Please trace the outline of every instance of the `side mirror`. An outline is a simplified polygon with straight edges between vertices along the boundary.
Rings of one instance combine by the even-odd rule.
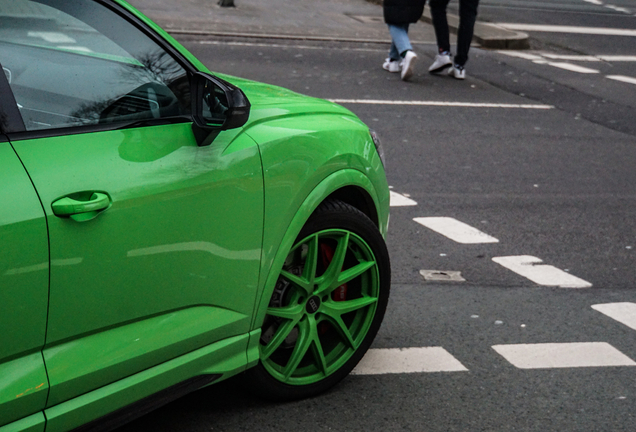
[[[208,145],[213,141],[208,138],[214,134],[212,139],[222,131],[241,127],[246,123],[249,117],[251,104],[242,90],[225,81],[211,75],[198,72],[192,77],[192,110],[196,137],[200,145]]]

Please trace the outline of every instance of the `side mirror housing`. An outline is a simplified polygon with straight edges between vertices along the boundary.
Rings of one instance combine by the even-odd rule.
[[[199,145],[208,145],[213,141],[208,138],[212,135],[216,136],[222,131],[241,127],[248,121],[251,107],[250,103],[242,90],[219,78],[205,73],[197,72],[192,79],[192,109],[195,131]]]

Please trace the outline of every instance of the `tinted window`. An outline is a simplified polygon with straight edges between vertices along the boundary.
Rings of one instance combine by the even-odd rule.
[[[0,0],[0,63],[14,93],[27,130],[34,130],[190,115],[190,93],[187,73],[171,56],[133,25],[106,7],[89,0]]]

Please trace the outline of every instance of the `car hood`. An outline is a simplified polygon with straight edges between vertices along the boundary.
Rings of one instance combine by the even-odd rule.
[[[325,100],[300,94],[281,87],[236,77],[218,74],[218,76],[243,90],[250,102],[251,108],[249,123],[271,118],[298,115],[309,113],[316,114],[327,114],[344,115],[358,120],[357,116],[347,109],[335,103]]]

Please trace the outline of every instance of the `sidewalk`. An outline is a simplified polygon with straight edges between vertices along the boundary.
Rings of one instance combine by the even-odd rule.
[[[390,43],[390,38],[383,19],[381,6],[362,0],[235,0],[236,8],[223,8],[217,5],[217,0],[128,0],[135,6],[168,31],[174,34],[198,34],[216,36],[226,35],[233,36],[283,38],[293,39],[345,41],[373,43]],[[487,48],[510,48],[522,48],[517,33],[485,24],[477,23],[474,41]],[[435,43],[434,29],[427,21],[427,10],[422,22],[411,27],[410,34],[413,43]],[[449,23],[452,29],[456,20],[449,16]]]

